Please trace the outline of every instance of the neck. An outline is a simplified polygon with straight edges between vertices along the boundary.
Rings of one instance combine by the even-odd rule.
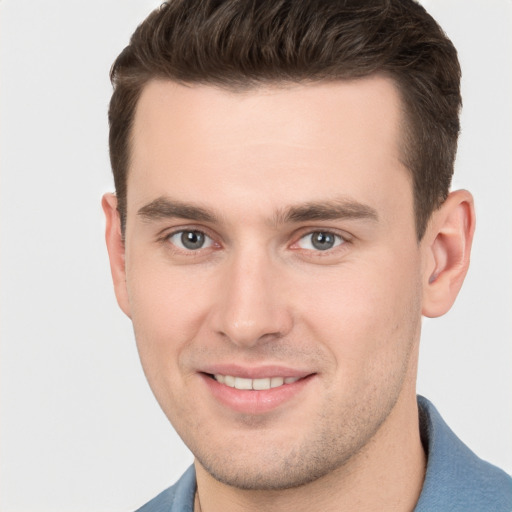
[[[248,512],[265,510],[271,512],[303,512],[314,510],[343,512],[357,510],[363,512],[375,512],[385,510],[393,510],[397,512],[409,512],[413,510],[420,494],[425,473],[426,459],[420,438],[417,406],[415,394],[410,392],[408,396],[401,396],[392,412],[369,443],[355,456],[343,466],[325,476],[306,485],[290,489],[266,491],[241,490],[216,481],[196,460],[196,468],[198,491],[194,512]]]

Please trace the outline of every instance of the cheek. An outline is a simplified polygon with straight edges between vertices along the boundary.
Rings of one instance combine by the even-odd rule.
[[[178,338],[186,334],[183,330],[193,320],[201,306],[206,300],[208,292],[204,284],[208,282],[198,269],[188,270],[183,267],[173,267],[165,262],[164,258],[158,256],[154,257],[136,254],[127,264],[127,282],[128,294],[134,323],[143,324],[144,330],[154,330],[153,334],[163,331],[170,331],[176,334]]]
[[[332,270],[332,274],[317,278],[314,292],[303,295],[304,304],[303,311],[310,311],[303,315],[309,329],[315,332],[313,336],[324,343],[339,367],[343,368],[341,375],[353,376],[356,372],[360,376],[377,371],[376,367],[389,368],[398,365],[407,357],[411,346],[418,338],[421,315],[419,273],[414,263],[406,259],[398,263],[395,258],[389,257],[366,263],[361,262]]]
[[[157,373],[168,375],[177,374],[176,368],[180,363],[180,355],[201,327],[208,310],[207,305],[209,294],[205,287],[203,278],[195,273],[174,270],[164,262],[151,259],[142,255],[134,255],[127,266],[127,285],[133,325],[138,349],[143,366],[148,378]]]
[[[182,362],[203,321],[202,311],[207,309],[204,305],[206,301],[203,286],[200,279],[192,279],[188,276],[183,277],[161,262],[152,262],[147,258],[133,259],[127,267],[127,286],[137,347],[143,369],[149,384],[160,406],[173,424],[179,422],[179,417],[189,417],[191,403],[185,399],[189,380],[193,376]],[[203,296],[203,306],[198,300]]]

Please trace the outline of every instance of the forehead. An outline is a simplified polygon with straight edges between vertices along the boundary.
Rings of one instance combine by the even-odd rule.
[[[400,127],[402,119],[401,101],[394,83],[381,75],[357,80],[286,86],[260,87],[237,92],[204,85],[183,85],[168,81],[151,81],[143,90],[137,107],[132,135],[131,163],[128,180],[128,207],[137,208],[161,195],[179,196],[180,200],[210,203],[217,201],[218,206],[235,203],[252,204],[253,209],[264,203],[276,207],[287,200],[294,203],[324,199],[328,196],[347,196],[377,204],[387,192],[394,195],[392,181],[405,181],[409,187],[409,174],[400,161]]]

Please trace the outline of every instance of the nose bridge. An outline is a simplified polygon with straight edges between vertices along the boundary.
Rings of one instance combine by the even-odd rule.
[[[269,253],[261,247],[257,248],[253,246],[236,251],[231,255],[226,265],[225,284],[219,296],[219,301],[217,305],[216,330],[230,339],[234,344],[250,346],[262,341],[278,338],[286,334],[291,327],[292,318],[279,274],[279,269],[276,261]]]

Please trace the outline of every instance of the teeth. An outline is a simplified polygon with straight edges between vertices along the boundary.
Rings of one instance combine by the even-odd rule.
[[[234,387],[237,389],[244,390],[248,390],[252,389],[252,381],[253,380],[245,378],[237,377],[235,379],[235,383]]]
[[[273,388],[279,387],[285,384],[290,384],[299,380],[299,377],[275,377],[269,378],[251,379],[226,375],[215,374],[214,377],[218,382],[237,389],[244,390],[267,390]]]
[[[280,377],[272,377],[270,380],[270,387],[273,388],[281,386],[284,384],[284,378]]]
[[[252,384],[252,389],[257,390],[265,390],[270,389],[271,385],[271,379],[269,378],[263,378],[259,379],[253,379]]]

